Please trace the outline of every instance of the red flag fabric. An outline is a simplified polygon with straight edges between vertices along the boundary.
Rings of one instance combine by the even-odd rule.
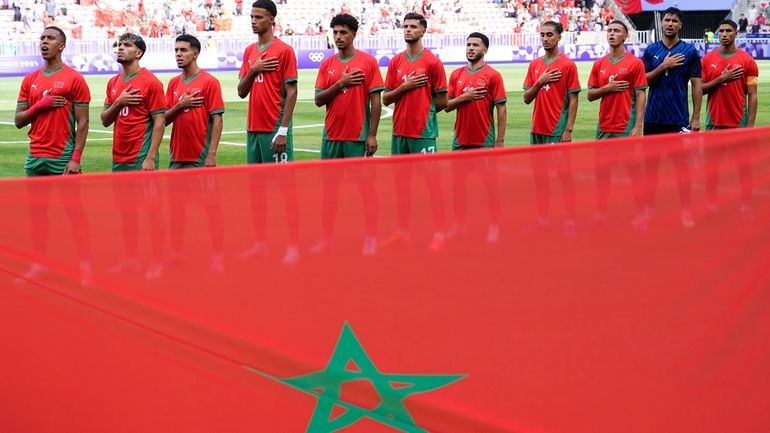
[[[0,367],[0,431],[7,432],[439,432],[764,432],[770,424],[770,247],[770,129],[755,129],[436,155],[144,173],[8,180],[0,181],[3,235],[0,239]]]
[[[634,14],[642,12],[643,8],[642,7],[642,0],[617,0],[617,4],[625,14]]]

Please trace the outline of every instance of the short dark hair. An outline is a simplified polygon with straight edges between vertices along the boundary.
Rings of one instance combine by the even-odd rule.
[[[561,35],[563,32],[563,26],[561,23],[553,21],[547,21],[541,24],[541,28],[546,26],[550,26],[554,28],[555,29],[557,33]]]
[[[485,34],[478,32],[474,32],[469,35],[467,39],[473,38],[477,38],[481,39],[487,49],[489,46],[489,39]]]
[[[124,42],[128,42],[133,44],[142,51],[142,55],[140,58],[146,53],[146,44],[142,37],[138,35],[131,33],[126,33],[121,35],[118,39],[118,43]]]
[[[185,42],[189,43],[193,50],[193,51],[200,52],[201,50],[201,44],[199,40],[195,36],[188,34],[181,34],[174,40],[177,42]]]
[[[56,26],[49,26],[44,29],[46,30],[53,30],[57,32],[62,42],[66,44],[66,35],[62,29]]]
[[[427,28],[427,21],[424,16],[418,13],[412,12],[410,12],[403,16],[402,22],[405,22],[407,20],[418,20],[420,24],[422,27]]]
[[[277,17],[277,8],[275,4],[272,0],[257,0],[252,4],[252,8],[260,8],[268,11],[273,17]]]
[[[626,33],[630,32],[629,31],[628,26],[622,21],[618,20],[614,20],[607,25],[617,24],[623,27]]]
[[[683,22],[683,17],[684,19],[683,13],[681,10],[675,7],[669,7],[663,12],[662,16],[669,15],[676,15],[680,22]]]
[[[737,30],[738,26],[737,25],[734,21],[727,19],[720,21],[719,26],[724,25],[722,24],[730,25],[735,30]]]
[[[340,13],[332,18],[330,24],[330,28],[337,26],[344,26],[351,30],[352,32],[356,33],[358,29],[359,24],[357,19],[351,15],[343,13]]]

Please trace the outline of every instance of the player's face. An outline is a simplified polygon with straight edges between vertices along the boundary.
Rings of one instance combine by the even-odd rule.
[[[193,50],[191,45],[189,42],[181,41],[177,41],[175,47],[175,55],[177,66],[182,69],[186,68],[195,62],[197,58],[199,52]]]
[[[353,45],[353,40],[355,39],[356,33],[352,31],[346,26],[341,25],[333,26],[333,35],[335,43],[337,49],[341,51],[345,50],[349,48]]]
[[[721,45],[724,46],[728,46],[728,47],[733,45],[737,36],[737,31],[731,26],[727,24],[721,24],[717,31],[717,34]]]
[[[468,61],[473,62],[482,59],[486,55],[487,49],[482,40],[479,38],[473,37],[475,38],[468,38],[466,44],[466,57]]]
[[[253,34],[262,34],[273,28],[274,18],[267,10],[260,8],[252,8],[251,15],[251,26]]]
[[[63,50],[65,45],[63,41],[59,39],[60,35],[57,31],[50,29],[45,29],[40,36],[40,48],[41,56],[44,60],[51,59],[55,59]]]
[[[421,24],[419,20],[408,19],[410,20],[404,20],[403,24],[404,38],[407,43],[411,43],[419,41],[423,36],[426,30]]]
[[[142,51],[134,44],[132,42],[123,40],[119,42],[116,55],[118,63],[125,65],[137,61],[141,56]]]
[[[610,24],[607,28],[607,39],[610,46],[611,47],[615,48],[623,45],[628,36],[628,34],[624,27],[619,24],[615,23],[616,24]]]
[[[682,23],[676,14],[666,14],[663,18],[661,23],[663,31],[665,36],[673,38],[677,35],[682,27]]]
[[[561,36],[556,30],[553,26],[542,26],[540,34],[541,43],[545,51],[550,51],[558,48],[558,44],[561,38]]]

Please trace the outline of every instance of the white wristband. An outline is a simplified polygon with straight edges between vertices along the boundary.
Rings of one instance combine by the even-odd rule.
[[[276,134],[276,136],[287,136],[288,132],[288,127],[284,126],[280,126],[277,131]]]

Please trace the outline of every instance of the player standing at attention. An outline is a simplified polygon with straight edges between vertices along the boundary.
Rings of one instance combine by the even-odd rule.
[[[559,22],[547,21],[541,25],[540,37],[545,56],[531,61],[525,79],[523,96],[525,104],[535,103],[532,120],[532,130],[530,136],[530,145],[552,144],[572,141],[572,134],[578,107],[578,95],[581,90],[576,64],[559,51],[559,43],[564,28]],[[554,166],[562,184],[566,217],[564,224],[565,235],[573,235],[576,228],[576,194],[574,178],[572,174],[569,153],[560,152],[532,153],[531,162],[538,201],[538,215],[537,228],[542,229],[549,227],[550,203],[550,182],[548,177],[549,167]]]
[[[663,38],[647,47],[642,57],[645,67],[647,81],[650,87],[644,122],[644,135],[700,131],[700,116],[702,100],[700,57],[693,45],[681,40],[679,34],[683,24],[683,14],[678,8],[670,7],[662,15]],[[695,226],[690,208],[691,178],[687,162],[688,153],[678,140],[677,148],[671,149],[671,143],[664,140],[646,142],[645,182],[647,189],[646,217],[650,217],[654,212],[658,169],[661,156],[668,154],[674,165],[682,208],[681,213],[682,224],[686,227]],[[688,96],[688,81],[692,89],[693,114],[689,117]]]
[[[466,56],[468,63],[452,72],[449,78],[447,112],[457,110],[454,139],[452,145],[452,150],[464,150],[497,147],[504,147],[507,117],[506,103],[507,98],[503,80],[499,72],[485,63],[484,58],[489,47],[489,38],[480,32],[473,32],[466,39]],[[455,232],[462,234],[466,229],[466,181],[470,171],[474,168],[478,169],[484,179],[488,193],[490,221],[487,236],[487,241],[496,242],[499,236],[500,202],[496,165],[492,159],[479,160],[480,166],[469,160],[459,161],[453,176],[455,213],[457,226]],[[497,112],[497,131],[494,122],[494,112]]]
[[[166,96],[167,111],[165,115],[166,125],[173,124],[170,143],[171,155],[169,168],[208,167],[216,167],[216,153],[223,127],[222,115],[225,110],[220,83],[217,79],[197,65],[197,58],[201,49],[200,41],[192,35],[183,34],[177,37],[175,50],[177,65],[183,72],[169,81]]]
[[[158,152],[165,128],[165,103],[163,85],[152,72],[139,66],[139,62],[146,50],[145,41],[138,35],[127,33],[119,36],[118,45],[117,60],[124,70],[109,80],[106,90],[106,97],[101,116],[102,125],[106,127],[115,124],[113,136],[113,171],[155,170],[159,167]]]
[[[19,92],[14,120],[15,126],[21,128],[31,124],[28,134],[30,145],[24,168],[27,176],[67,175],[81,173],[81,159],[88,133],[90,92],[86,82],[81,74],[63,63],[62,53],[66,46],[66,36],[60,28],[51,25],[40,34],[40,51],[44,66],[24,77]],[[30,235],[38,255],[45,256],[46,242],[49,231],[48,203],[52,192],[52,183],[29,184],[31,196],[38,196],[40,205],[31,205],[30,218],[35,228]],[[73,193],[67,196],[65,206],[72,222],[76,245],[81,261],[81,277],[84,282],[90,278],[89,248],[85,217],[82,212],[79,189],[72,189]],[[41,263],[34,263],[24,277],[30,279],[39,276],[45,269]],[[64,195],[59,194],[64,201]]]
[[[247,163],[287,163],[293,159],[292,117],[297,98],[297,63],[294,51],[289,45],[274,37],[274,28],[277,11],[275,3],[270,0],[257,0],[252,4],[251,17],[252,32],[258,35],[258,41],[245,49],[237,89],[240,98],[249,97],[247,136]]]
[[[371,156],[377,151],[378,145],[376,137],[381,113],[381,93],[385,87],[376,59],[370,55],[356,49],[353,44],[359,25],[358,21],[350,14],[338,14],[331,21],[330,26],[338,54],[324,60],[319,67],[315,88],[315,102],[318,107],[326,106],[326,115],[321,147],[321,159]],[[359,188],[364,205],[366,233],[362,255],[369,256],[375,254],[377,248],[376,233],[377,211],[376,192],[366,170],[347,168]],[[338,189],[344,175],[344,169],[336,170],[325,170],[326,184],[323,195],[323,216],[324,238],[313,249],[314,254],[330,247],[337,207]]]
[[[643,62],[635,56],[625,50],[624,43],[628,36],[627,26],[622,22],[616,20],[609,24],[606,31],[610,52],[594,63],[589,77],[587,97],[590,102],[601,98],[598,127],[596,134],[596,139],[606,139],[622,137],[638,137],[643,135],[642,121],[645,108],[647,83]],[[597,148],[596,181],[597,186],[596,199],[597,208],[594,221],[601,226],[606,220],[610,187],[610,168],[612,163],[616,162],[614,147],[605,145]],[[644,205],[644,190],[640,184],[641,168],[638,164],[627,160],[627,168],[631,178],[637,209],[637,216],[634,222],[637,229],[642,231],[647,229],[643,219]]]
[[[730,20],[725,20],[720,23],[717,32],[720,44],[720,48],[707,54],[702,58],[703,78],[703,92],[708,95],[706,129],[710,130],[749,127],[754,127],[758,105],[757,91],[759,71],[755,60],[743,50],[737,47],[735,42],[738,32],[737,24]],[[750,153],[753,146],[737,144],[732,154],[738,165],[741,184],[742,203],[741,212],[746,218],[751,216],[752,175]],[[716,202],[719,162],[726,148],[720,147],[716,149],[706,149],[706,182],[707,204],[709,211],[714,212],[717,206]]]
[[[407,45],[407,49],[390,59],[385,81],[386,89],[383,93],[383,103],[387,106],[395,103],[393,119],[393,131],[391,149],[392,155],[419,153],[425,154],[437,152],[436,141],[439,131],[436,113],[445,109],[447,102],[447,82],[444,66],[438,58],[423,46],[422,40],[427,28],[427,21],[422,15],[411,12],[404,15],[403,22],[404,39]],[[435,230],[430,249],[435,251],[441,249],[445,240],[444,227],[444,206],[439,179],[432,173],[426,173],[425,178],[432,206]],[[398,192],[398,231],[394,239],[409,240],[408,228],[411,170],[405,168],[396,178],[396,188]]]

